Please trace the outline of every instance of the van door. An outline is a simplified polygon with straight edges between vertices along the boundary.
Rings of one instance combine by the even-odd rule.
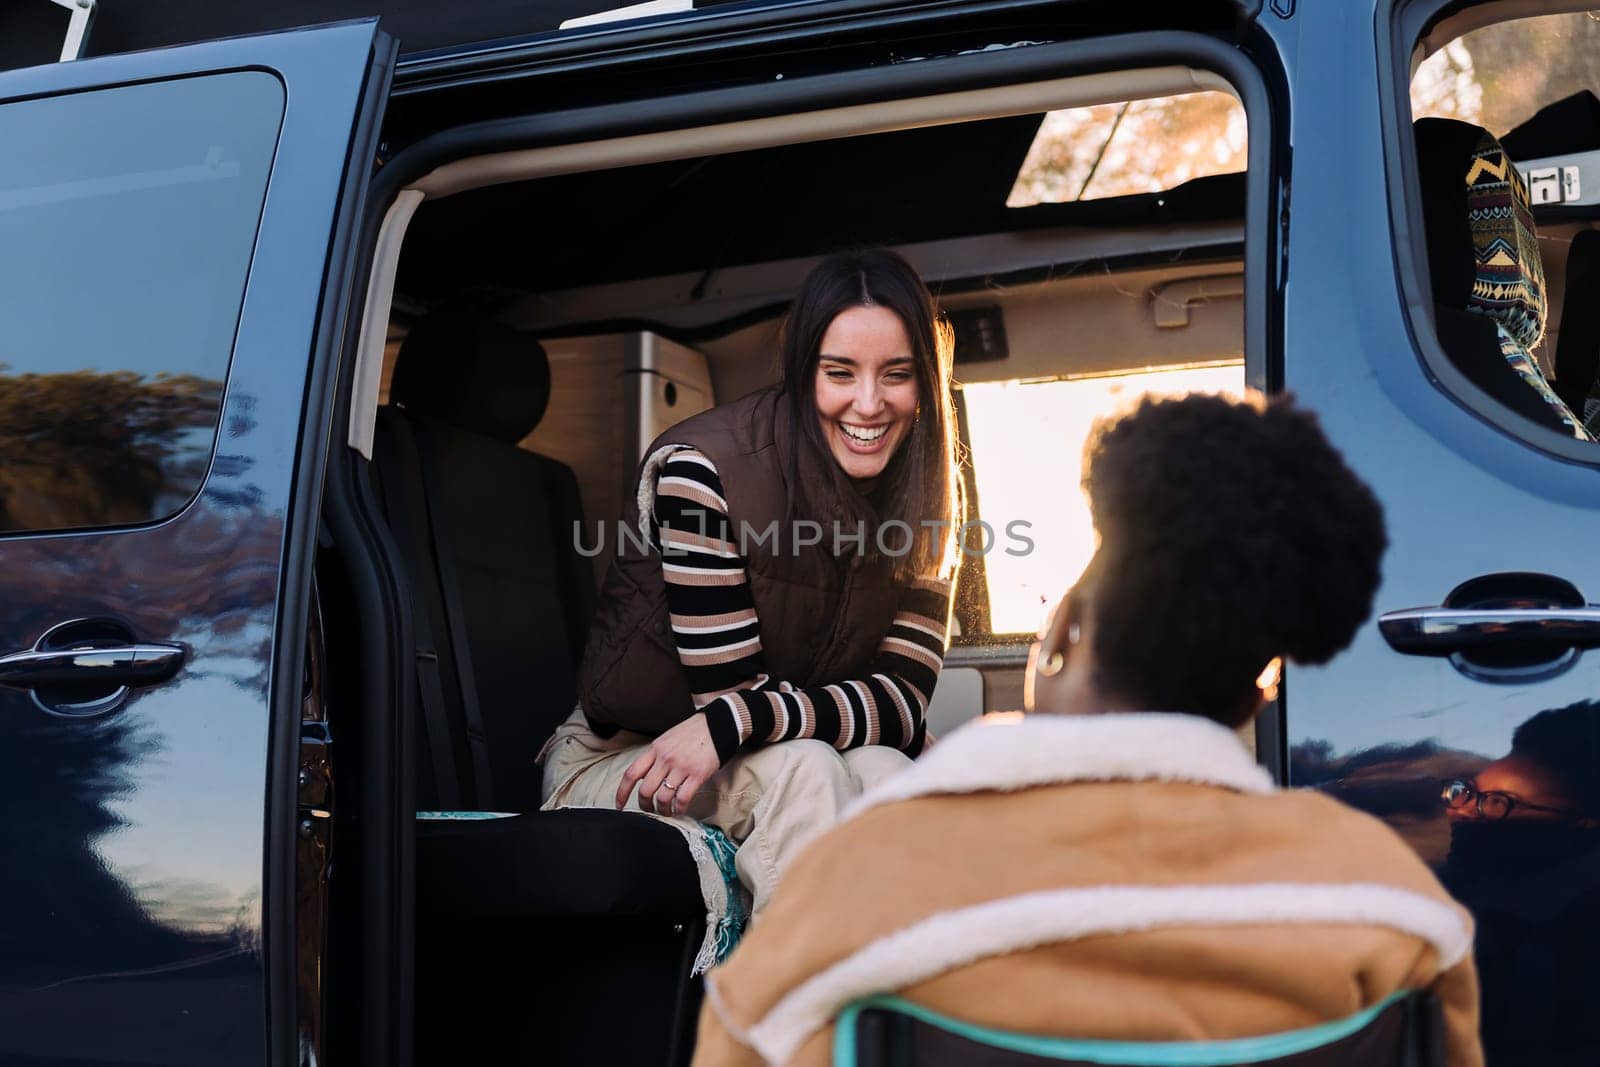
[[[370,21],[0,73],[0,855],[0,1059],[8,1063],[266,1064],[296,1056],[294,870],[300,698],[331,365],[349,283],[349,254],[393,62],[394,44]]]
[[[1295,62],[1293,196],[1284,327],[1286,386],[1319,411],[1326,429],[1383,502],[1391,541],[1373,613],[1349,650],[1323,666],[1288,673],[1285,759],[1289,784],[1320,788],[1381,818],[1412,846],[1474,918],[1481,1030],[1490,1064],[1592,1064],[1600,1061],[1595,964],[1600,942],[1600,558],[1593,538],[1600,512],[1600,446],[1561,421],[1547,375],[1582,405],[1594,376],[1558,378],[1550,331],[1582,338],[1549,311],[1552,292],[1583,314],[1596,298],[1577,262],[1593,225],[1592,209],[1553,179],[1537,201],[1516,173],[1545,152],[1518,159],[1516,130],[1533,123],[1572,138],[1594,135],[1559,109],[1574,89],[1593,87],[1591,17],[1556,3],[1463,5],[1384,1],[1362,5],[1305,5],[1271,27]],[[1484,371],[1511,371],[1504,393]]]
[[[1294,91],[1296,122],[1318,132],[1295,146],[1294,205],[1284,319],[1286,387],[1317,411],[1327,431],[1384,505],[1390,542],[1374,613],[1349,648],[1324,667],[1292,669],[1286,675],[1287,727],[1283,752],[1289,783],[1323,787],[1387,819],[1435,868],[1444,868],[1452,842],[1443,791],[1509,751],[1518,728],[1538,714],[1591,700],[1600,692],[1600,562],[1592,538],[1600,492],[1600,448],[1533,424],[1448,376],[1448,358],[1435,334],[1419,211],[1407,213],[1406,184],[1416,184],[1410,119],[1372,83],[1351,77],[1352,70],[1381,64],[1403,101],[1411,37],[1395,62],[1369,32],[1353,32],[1339,15],[1303,4],[1296,19],[1301,38],[1340,43],[1308,51]],[[1273,25],[1290,49],[1296,24]]]

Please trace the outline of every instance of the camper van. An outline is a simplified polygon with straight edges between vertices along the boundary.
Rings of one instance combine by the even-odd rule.
[[[0,834],[0,1062],[43,1065],[588,1064],[686,1064],[692,1053],[705,950],[719,934],[681,835],[634,812],[540,809],[536,753],[570,710],[604,554],[645,445],[679,419],[772,382],[785,303],[818,257],[843,246],[889,244],[918,268],[953,325],[969,519],[999,533],[962,562],[951,650],[928,716],[936,734],[1019,703],[1030,635],[1094,547],[1076,489],[1090,425],[1151,391],[1294,392],[1382,499],[1391,540],[1374,617],[1329,665],[1290,669],[1246,744],[1281,783],[1327,790],[1393,825],[1476,911],[1490,1063],[1599,1063],[1600,853],[1528,854],[1513,886],[1481,893],[1463,881],[1448,805],[1464,798],[1512,826],[1519,797],[1476,781],[1538,714],[1600,696],[1600,391],[1600,20],[1561,0],[1213,0],[1136,4],[1086,0],[661,0],[609,11],[603,0],[465,4],[190,4],[167,0],[9,0],[0,10]],[[1599,763],[1568,791],[1600,789]]]

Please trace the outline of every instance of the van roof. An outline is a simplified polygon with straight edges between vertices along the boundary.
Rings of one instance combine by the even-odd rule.
[[[491,0],[445,5],[432,0],[276,0],[260,3],[195,3],[191,0],[96,0],[93,20],[82,54],[86,57],[158,48],[225,37],[262,33],[320,23],[380,16],[385,30],[400,41],[401,55],[417,55],[533,36],[557,30],[571,20],[585,20],[610,12],[620,17],[649,17],[673,8],[683,11],[716,6],[727,0],[658,0],[629,12],[635,0]],[[67,9],[52,0],[10,0],[0,18],[0,70],[54,62],[60,54],[69,19]],[[740,0],[740,8],[767,6],[780,0]]]

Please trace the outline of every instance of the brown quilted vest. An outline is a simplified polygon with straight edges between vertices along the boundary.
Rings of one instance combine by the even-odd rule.
[[[820,465],[834,461],[796,438],[787,400],[774,386],[697,415],[667,430],[648,448],[636,487],[657,450],[669,445],[691,446],[709,457],[719,473],[736,537],[741,527],[756,532],[744,542],[766,667],[772,678],[806,687],[863,677],[896,613],[899,593],[888,561],[871,562],[856,550],[854,542],[842,540],[840,555],[833,553],[833,524],[839,520],[846,537],[855,531],[835,493],[829,471]],[[654,736],[688,718],[695,710],[671,630],[660,554],[619,537],[614,527],[605,532],[614,550],[580,672],[579,696],[591,726],[604,737],[623,729]],[[795,551],[786,514],[792,477],[797,481],[795,516],[823,526],[822,543]],[[623,521],[638,531],[638,500],[625,503]],[[778,540],[757,538],[776,522]]]

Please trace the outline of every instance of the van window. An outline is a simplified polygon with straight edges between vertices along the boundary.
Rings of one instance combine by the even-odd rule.
[[[1600,211],[1600,74],[1591,61],[1600,45],[1600,23],[1591,12],[1579,12],[1518,19],[1475,28],[1440,43],[1448,29],[1436,30],[1418,50],[1410,92],[1430,302],[1438,347],[1459,377],[1440,375],[1477,409],[1519,433],[1533,424],[1589,445],[1600,428],[1600,403],[1587,297],[1569,302],[1568,292],[1588,293],[1600,268],[1600,238],[1592,233]]]
[[[1584,90],[1595,90],[1600,74],[1593,61],[1600,48],[1600,12],[1579,12],[1526,18],[1493,24],[1456,37],[1419,64],[1411,84],[1413,118],[1430,116],[1458,119],[1480,125],[1501,137],[1534,116],[1544,105]]]
[[[993,635],[1033,633],[1046,611],[1085,568],[1096,547],[1087,501],[1080,490],[1084,447],[1097,420],[1128,409],[1144,396],[1202,392],[1242,395],[1245,369],[1241,361],[1208,366],[1170,366],[1047,381],[1004,381],[967,384],[962,389],[970,439],[970,454],[982,527],[968,534],[969,543],[980,537],[996,542],[984,556],[990,630]],[[1050,441],[1054,454],[1039,452],[1039,441]]]
[[[0,325],[0,530],[20,531],[143,523],[175,513],[199,489],[212,455],[226,374],[284,103],[282,84],[264,72],[240,72],[22,101],[0,107],[0,283],[6,310]]]
[[[1209,91],[1052,111],[1046,113],[1006,203],[1010,207],[1089,200],[1168,190],[1194,178],[1241,172],[1246,169],[1247,125],[1243,106],[1229,92]]]

